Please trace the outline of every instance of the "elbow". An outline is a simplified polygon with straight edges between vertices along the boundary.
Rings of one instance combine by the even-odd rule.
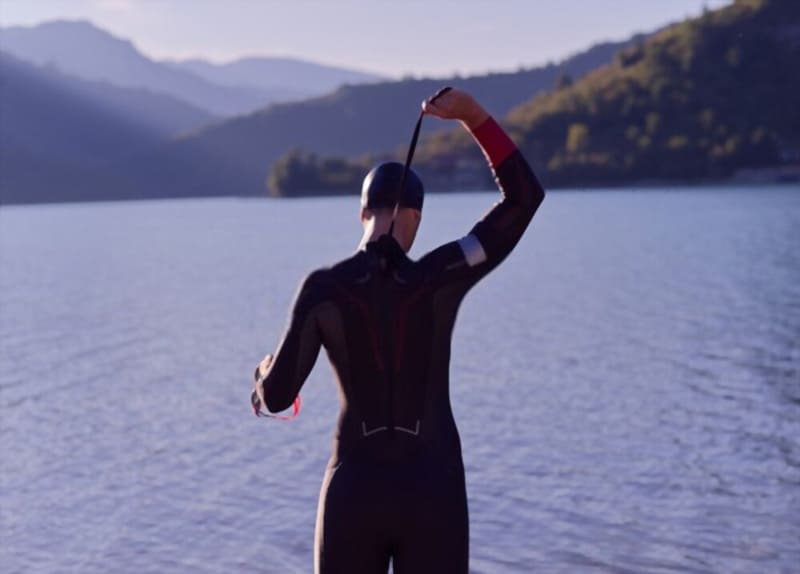
[[[517,207],[523,217],[529,220],[533,217],[544,199],[544,189],[540,186],[536,185],[526,190],[526,192],[523,196],[525,200],[519,202]]]
[[[539,186],[538,186],[535,203],[535,209],[539,209],[538,208],[542,203],[545,197],[545,191],[543,187]]]
[[[526,196],[529,200],[526,204],[526,208],[530,216],[532,217],[538,209],[544,199],[545,195],[544,189],[537,179],[534,177]]]

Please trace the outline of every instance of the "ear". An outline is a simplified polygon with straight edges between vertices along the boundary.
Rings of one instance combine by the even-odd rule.
[[[366,208],[362,207],[360,210],[360,221],[363,223],[367,218]]]

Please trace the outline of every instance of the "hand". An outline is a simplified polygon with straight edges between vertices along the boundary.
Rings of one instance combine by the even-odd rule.
[[[266,374],[273,359],[273,355],[268,352],[258,365],[255,371],[255,377],[256,381],[262,379]]]
[[[443,119],[453,119],[460,120],[467,128],[471,130],[476,128],[487,119],[489,115],[481,105],[470,95],[463,91],[453,88],[436,97],[432,96],[422,103],[423,112]]]
[[[254,388],[251,394],[251,406],[255,415],[258,416],[262,405],[264,404],[263,389],[263,385],[259,384],[259,383],[266,374],[274,356],[268,353],[257,366],[254,373]]]
[[[261,409],[262,402],[256,389],[251,392],[251,396],[250,398],[251,402],[251,406],[254,415],[258,417]]]

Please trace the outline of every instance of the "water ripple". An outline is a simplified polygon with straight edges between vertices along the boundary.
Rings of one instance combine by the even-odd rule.
[[[451,393],[464,451],[471,514],[471,572],[625,573],[794,572],[800,559],[800,250],[800,193],[778,189],[586,194],[553,193],[509,262],[473,290],[462,307],[454,340]],[[289,425],[264,424],[248,415],[248,379],[254,361],[278,341],[296,285],[309,268],[338,258],[355,247],[350,201],[337,198],[294,202],[198,201],[5,208],[0,212],[0,463],[0,562],[6,572],[310,572],[317,498],[332,438],[337,402],[329,368],[321,360],[303,389],[304,415]],[[494,199],[486,194],[433,196],[413,255],[463,234]],[[293,221],[313,220],[326,237],[305,236]],[[279,269],[254,283],[251,269]]]

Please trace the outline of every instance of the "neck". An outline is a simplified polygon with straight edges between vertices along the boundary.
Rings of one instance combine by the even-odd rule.
[[[366,222],[364,233],[358,247],[360,251],[370,242],[375,241],[381,236],[388,233],[391,226],[391,219],[385,218],[378,218],[374,217]],[[392,236],[402,245],[402,242],[398,236],[397,226],[396,225]]]

